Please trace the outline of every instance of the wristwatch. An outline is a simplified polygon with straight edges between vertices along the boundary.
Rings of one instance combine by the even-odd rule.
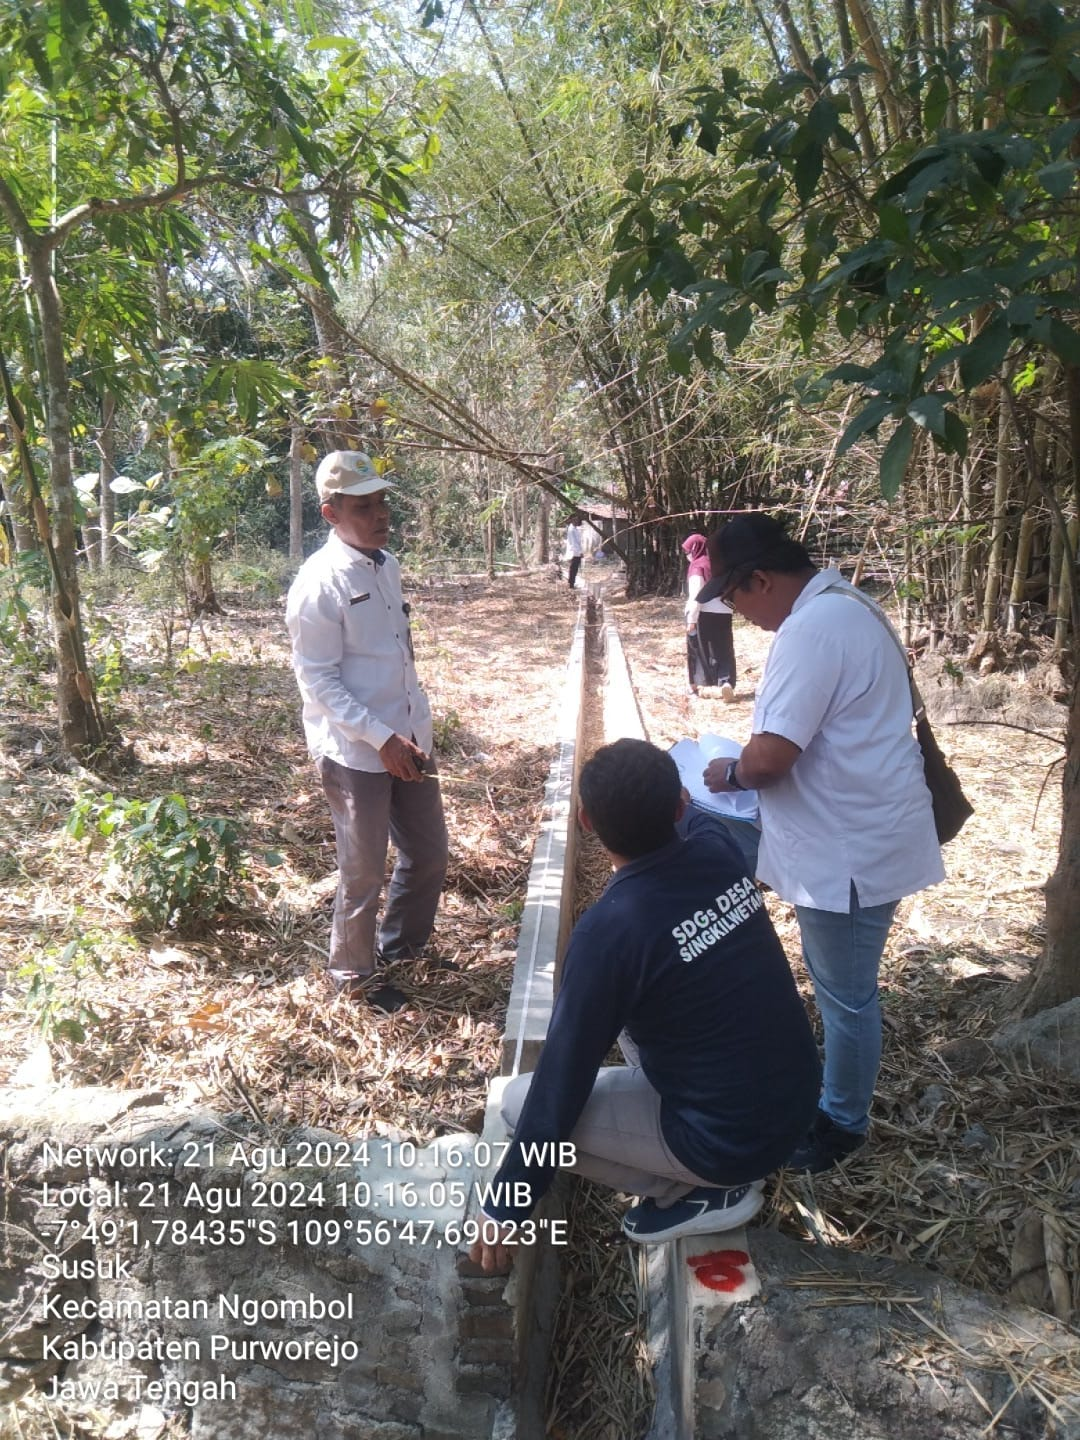
[[[725,782],[729,788],[739,791],[746,791],[749,787],[744,785],[738,780],[736,772],[738,763],[738,757],[729,761],[725,771]]]

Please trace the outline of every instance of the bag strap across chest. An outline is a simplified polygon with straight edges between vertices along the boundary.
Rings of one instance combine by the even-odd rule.
[[[895,629],[887,617],[877,604],[857,589],[846,582],[840,583],[833,582],[823,588],[818,594],[832,593],[847,597],[858,602],[876,618],[888,634],[899,651],[904,664],[908,679],[912,702],[913,716],[918,721],[924,717],[926,708],[915,678],[908,653]]]

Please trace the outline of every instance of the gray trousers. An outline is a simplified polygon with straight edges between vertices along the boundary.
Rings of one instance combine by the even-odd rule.
[[[600,1068],[593,1089],[571,1137],[576,1149],[575,1163],[568,1169],[589,1179],[625,1193],[654,1199],[661,1208],[667,1208],[697,1186],[714,1186],[716,1182],[705,1180],[686,1168],[668,1148],[660,1126],[660,1097],[639,1067],[632,1065]],[[502,1095],[501,1114],[511,1133],[516,1128],[533,1076],[526,1072],[509,1081]]]
[[[385,772],[366,772],[347,768],[324,756],[316,762],[334,822],[339,873],[331,933],[329,970],[333,976],[368,976],[375,970],[377,948],[388,960],[418,955],[430,936],[447,867],[448,840],[439,784],[434,777],[407,783]],[[388,843],[392,840],[397,853],[381,925],[377,927],[378,908],[385,877]]]

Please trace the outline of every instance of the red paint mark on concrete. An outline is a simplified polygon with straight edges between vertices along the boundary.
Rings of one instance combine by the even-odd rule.
[[[710,1289],[725,1293],[730,1293],[740,1288],[747,1280],[744,1268],[750,1264],[750,1256],[743,1250],[727,1249],[707,1252],[687,1258],[687,1262],[702,1285]]]

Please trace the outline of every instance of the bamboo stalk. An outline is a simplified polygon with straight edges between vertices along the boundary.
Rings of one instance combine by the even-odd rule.
[[[1069,640],[1072,602],[1070,586],[1066,575],[1067,559],[1062,545],[1063,554],[1059,569],[1060,578],[1057,593],[1057,611],[1054,635],[1054,658],[1060,660],[1069,650]],[[1080,522],[1075,514],[1069,521],[1068,536],[1072,553],[1075,554],[1080,533]]]
[[[1012,475],[1011,459],[1008,447],[1008,409],[1003,402],[999,404],[992,530],[982,613],[982,629],[988,632],[995,628],[1004,569],[1005,544],[1007,531],[1006,514]]]

